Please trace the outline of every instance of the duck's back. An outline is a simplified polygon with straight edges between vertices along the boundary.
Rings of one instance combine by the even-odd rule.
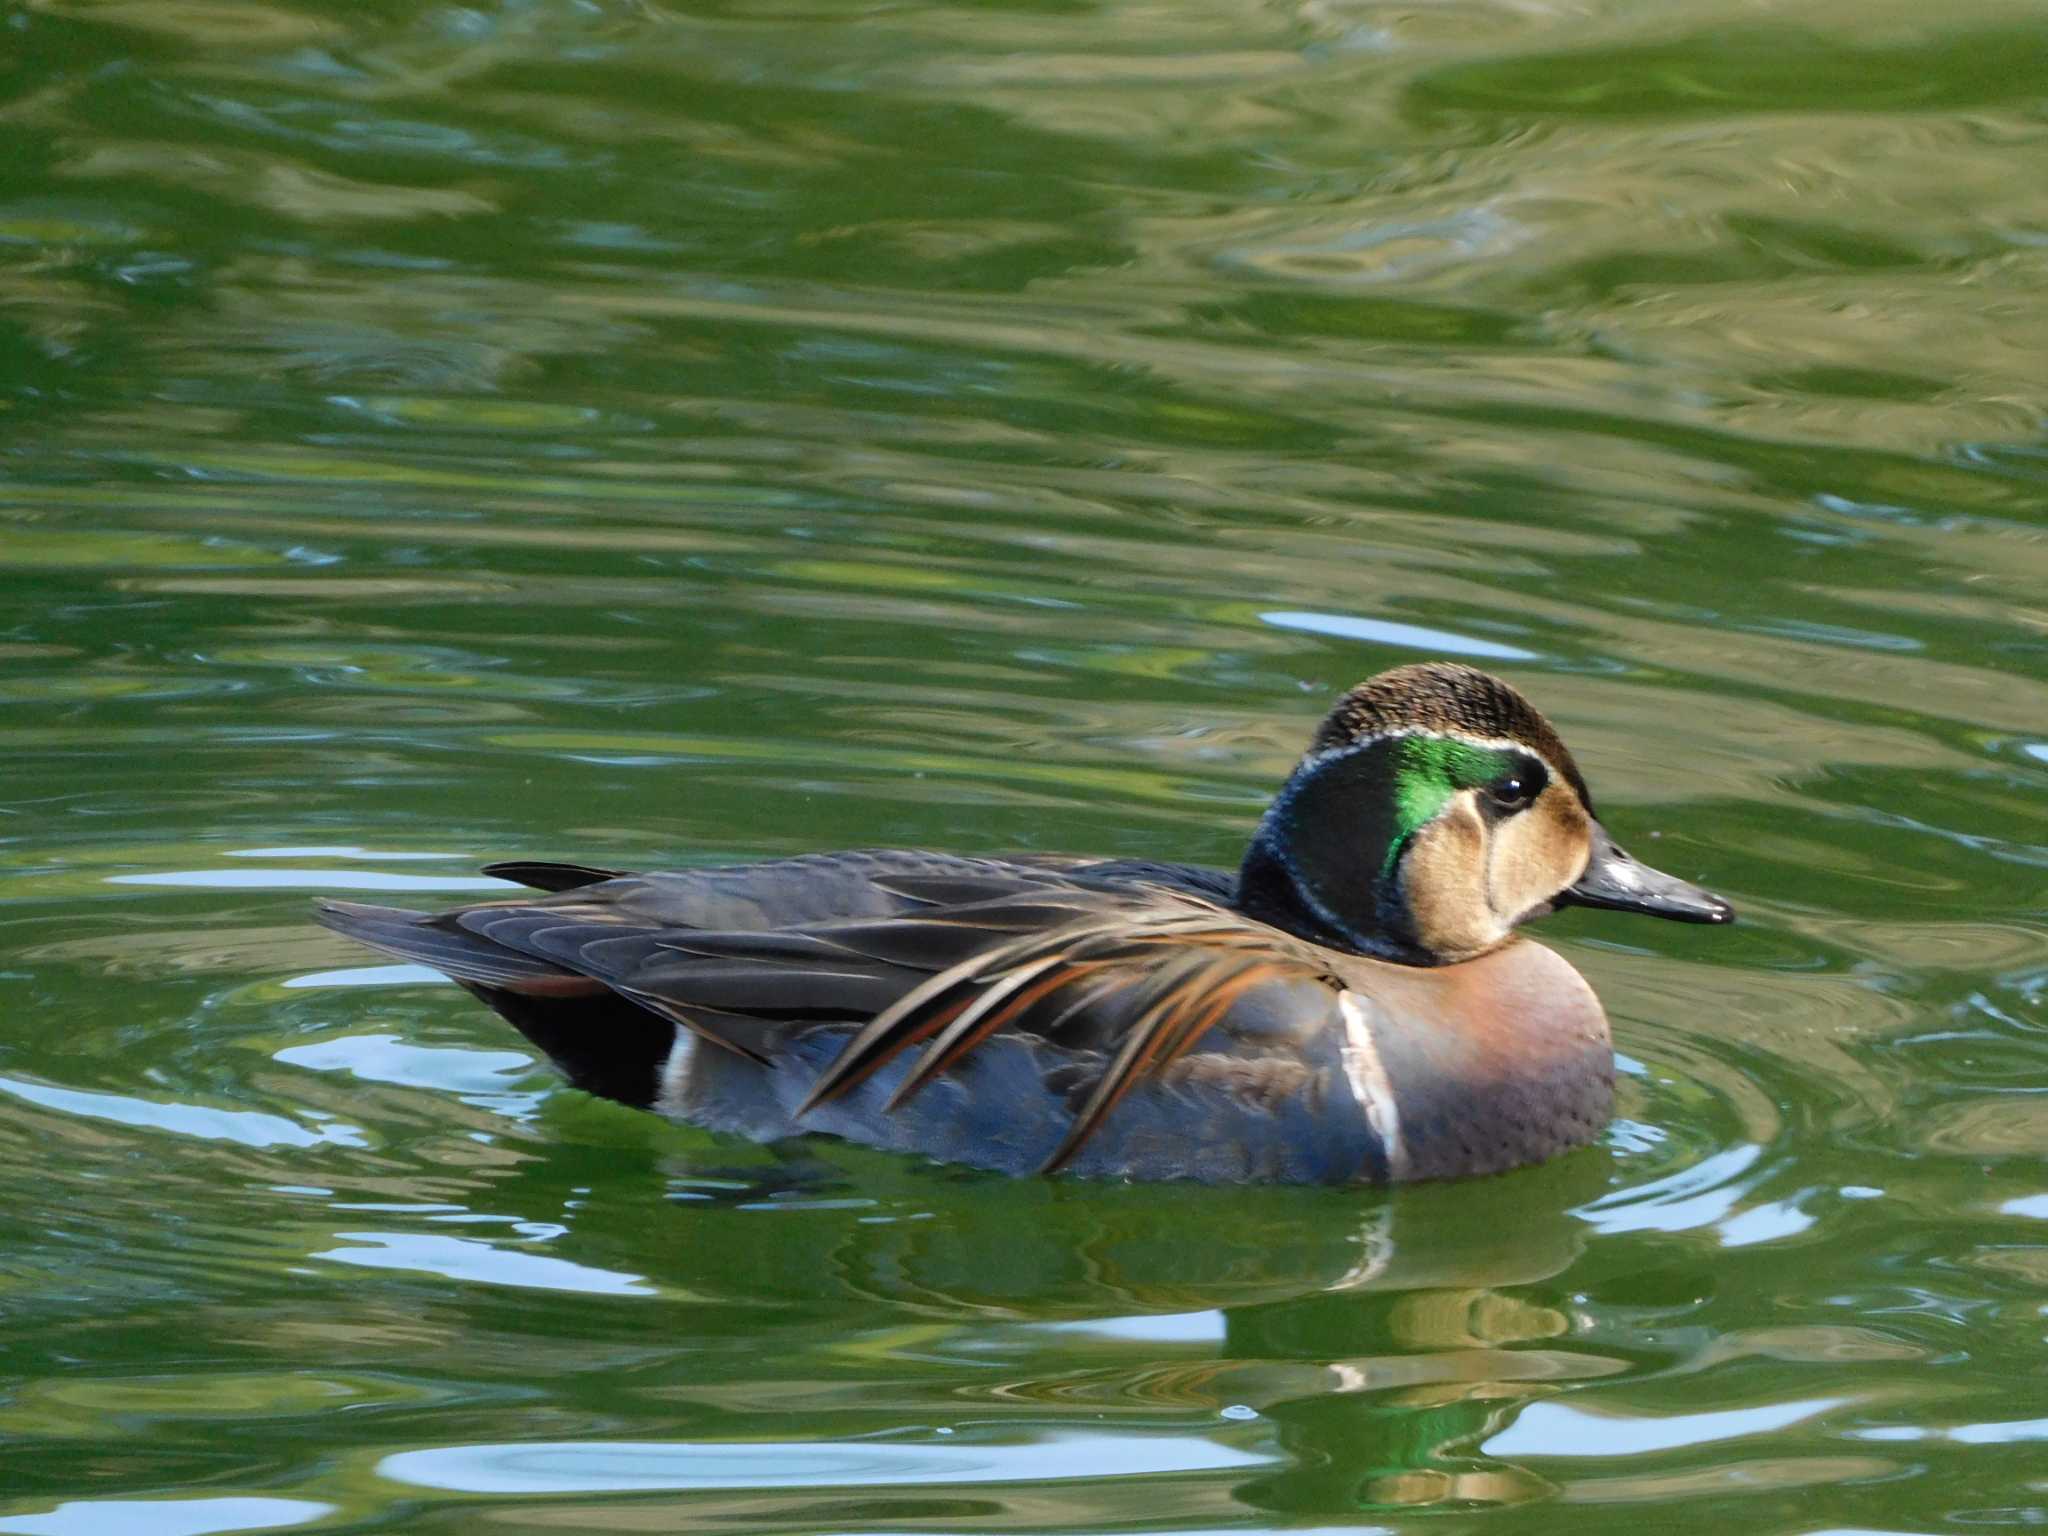
[[[911,850],[876,849],[802,855],[745,864],[643,873],[545,861],[506,861],[486,866],[485,873],[553,894],[564,893],[667,925],[712,931],[777,929],[918,914],[936,907],[967,905],[1042,891],[1084,892],[1106,888],[1163,887],[1227,904],[1234,899],[1237,881],[1233,871],[1186,864],[1049,855],[982,857]],[[528,898],[524,905],[541,906],[544,899]]]

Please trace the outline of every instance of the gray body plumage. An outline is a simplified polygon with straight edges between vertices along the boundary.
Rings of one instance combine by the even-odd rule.
[[[328,902],[321,920],[362,942],[447,972],[514,1023],[580,1087],[707,1128],[765,1141],[810,1132],[1012,1174],[1059,1166],[1087,1175],[1214,1182],[1375,1182],[1512,1167],[1591,1137],[1606,1118],[1610,1078],[1603,1018],[1575,974],[1537,945],[1512,945],[1520,970],[1547,962],[1573,982],[1565,1070],[1537,1079],[1532,1113],[1494,1117],[1458,1075],[1485,1077],[1495,1097],[1531,1098],[1513,1063],[1441,1059],[1455,1027],[1430,1040],[1429,994],[1409,995],[1433,974],[1324,950],[1232,909],[1232,875],[1192,866],[1056,858],[986,859],[912,852],[859,852],[643,875],[541,863],[491,866],[547,893],[430,914]],[[979,1034],[934,1070],[925,1058],[945,1017],[1027,971],[1042,995],[1012,984],[1004,1013],[985,1008]],[[936,999],[889,1020],[936,986]]]

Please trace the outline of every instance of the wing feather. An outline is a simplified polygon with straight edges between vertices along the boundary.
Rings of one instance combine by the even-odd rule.
[[[843,1046],[840,1053],[821,1075],[797,1112],[798,1116],[843,1094],[881,1068],[903,1050],[933,1035],[970,1005],[983,985],[996,984],[1017,968],[1031,966],[1041,958],[1082,957],[1089,945],[1119,934],[1120,922],[1099,918],[1048,932],[1033,931],[992,947],[981,948],[909,990],[877,1014]]]
[[[1053,861],[1019,864],[929,855],[853,854],[642,877],[586,866],[517,862],[490,869],[546,893],[426,915],[335,902],[322,907],[322,921],[381,949],[437,967],[471,986],[573,1002],[580,989],[602,987],[723,1049],[772,1069],[783,1063],[779,1030],[821,1020],[851,1026],[840,1050],[811,1085],[798,1117],[852,1090],[912,1047],[923,1047],[885,1106],[894,1112],[992,1038],[1013,1031],[1057,1047],[1086,1093],[1045,1168],[1067,1165],[1133,1090],[1189,1052],[1259,986],[1325,975],[1315,952],[1228,906],[1227,878],[1213,891],[1185,869]]]
[[[760,1021],[757,1017],[737,1015],[697,1004],[684,1006],[659,995],[616,985],[612,990],[639,1006],[684,1028],[715,1045],[766,1068],[772,1066],[771,1058],[746,1043],[744,1036],[759,1029]]]
[[[1060,1143],[1041,1167],[1041,1173],[1054,1173],[1071,1160],[1119,1102],[1146,1076],[1160,1071],[1188,1050],[1226,1014],[1232,1003],[1255,986],[1285,976],[1292,967],[1272,960],[1252,958],[1227,950],[1179,954],[1162,966],[1149,991],[1149,1001],[1130,1027],[1116,1056],[1103,1072]]]
[[[1052,954],[1015,967],[991,984],[934,1033],[921,1056],[885,1105],[891,1112],[906,1102],[928,1081],[976,1045],[1022,1015],[1042,997],[1066,985],[1077,976],[1094,970],[1100,962],[1076,962],[1061,954]]]
[[[418,912],[345,901],[321,900],[315,906],[315,917],[323,925],[372,948],[407,961],[432,967],[455,979],[489,986],[518,987],[535,983],[553,983],[574,977],[572,972],[544,958],[503,949]]]
[[[1033,933],[970,955],[911,989],[854,1034],[814,1084],[798,1115],[851,1090],[907,1048],[923,1043],[924,1051],[887,1102],[893,1111],[978,1045],[1005,1028],[1027,1026],[1044,1038],[1097,1009],[1115,992],[1129,989],[1135,996],[1117,1011],[1130,1021],[1119,1028],[1112,1055],[1046,1166],[1050,1172],[1067,1163],[1133,1087],[1186,1053],[1249,992],[1268,981],[1317,975],[1322,969],[1278,934],[1191,894],[1148,889],[1105,905],[1098,901],[1087,920]],[[1059,1005],[1050,1017],[1036,1017],[1050,1004]]]

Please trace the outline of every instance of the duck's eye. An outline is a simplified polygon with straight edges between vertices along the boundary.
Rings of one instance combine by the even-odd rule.
[[[1533,779],[1520,773],[1509,773],[1483,786],[1483,793],[1493,806],[1503,811],[1517,811],[1529,804],[1535,798],[1538,788]]]

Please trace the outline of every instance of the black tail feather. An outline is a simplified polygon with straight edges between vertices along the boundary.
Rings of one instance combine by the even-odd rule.
[[[674,1046],[678,1026],[607,990],[575,998],[539,997],[464,981],[460,984],[514,1025],[527,1040],[544,1052],[576,1088],[641,1109],[652,1108],[658,1096],[662,1069]]]
[[[522,860],[492,863],[483,867],[482,874],[544,891],[553,892],[575,889],[622,877],[625,872],[578,864]]]

